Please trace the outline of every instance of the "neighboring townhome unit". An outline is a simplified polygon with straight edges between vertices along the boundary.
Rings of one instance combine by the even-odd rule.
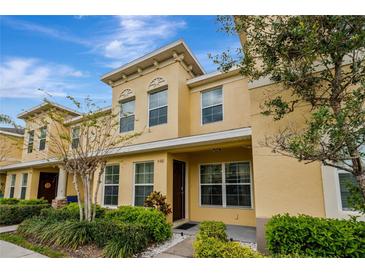
[[[179,40],[146,55],[102,76],[101,80],[112,89],[112,102],[110,107],[102,110],[103,114],[118,113],[116,117],[116,131],[122,137],[132,133],[139,133],[125,146],[116,147],[108,152],[108,160],[98,198],[98,204],[112,209],[124,205],[142,206],[150,191],[159,191],[167,196],[167,202],[172,205],[172,213],[168,217],[170,222],[216,220],[235,225],[256,227],[259,249],[264,247],[264,227],[269,218],[278,213],[301,214],[323,217],[347,218],[354,213],[347,206],[347,195],[342,183],[347,175],[332,168],[324,167],[319,163],[303,164],[294,159],[274,154],[271,149],[262,145],[265,137],[277,131],[286,120],[277,123],[262,115],[260,108],[268,90],[280,89],[279,85],[263,81],[250,82],[236,69],[225,72],[206,73],[185,42]],[[22,158],[21,162],[0,168],[7,173],[6,197],[32,198],[43,197],[49,201],[66,199],[73,202],[76,196],[71,177],[56,159],[52,158],[52,149],[47,141],[54,130],[51,123],[39,124],[49,106],[67,116],[72,140],[71,149],[79,146],[83,138],[80,134],[81,114],[56,104],[49,103],[32,109],[19,115],[27,124]],[[307,110],[303,109],[292,114],[288,119],[299,127],[303,124]]]

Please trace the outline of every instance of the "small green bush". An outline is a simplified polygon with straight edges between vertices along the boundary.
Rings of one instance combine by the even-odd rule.
[[[20,200],[15,198],[1,198],[0,201],[0,205],[11,205],[18,204]]]
[[[222,241],[216,238],[212,237],[205,237],[198,239],[194,242],[194,257],[199,258],[259,258],[263,257],[261,254],[253,250],[249,247],[244,246],[237,242],[232,242]]]
[[[113,237],[106,245],[104,249],[103,248],[104,257],[115,258],[126,257],[130,257],[142,251],[147,247],[148,243],[148,238],[149,236],[146,230],[145,226],[138,224],[119,224],[119,231]]]
[[[93,240],[99,248],[100,247],[104,247],[114,236],[118,234],[120,230],[119,224],[120,223],[113,220],[105,219],[96,219],[92,224],[92,232]]]
[[[193,243],[194,251],[194,257],[201,258],[259,258],[263,257],[261,254],[253,250],[249,247],[244,246],[237,242],[229,242],[227,238],[226,230],[226,226],[223,222],[213,221],[205,221],[200,224],[199,228],[199,232],[197,233],[195,242]]]
[[[365,222],[353,220],[343,220],[319,218],[303,215],[296,216],[296,217],[286,214],[273,216],[266,226],[266,237],[268,250],[275,256],[325,257],[365,257]]]
[[[161,242],[166,240],[170,238],[172,234],[171,225],[168,223],[164,214],[155,209],[150,208],[138,207],[126,206],[122,206],[117,209],[106,212],[105,217],[109,219],[131,224],[140,224],[145,226],[148,233],[150,239],[155,242]]]
[[[7,204],[4,204],[0,205],[0,224],[5,225],[18,224],[22,222],[24,220],[31,217],[39,215],[42,209],[48,208],[51,205],[47,204],[23,205],[17,204],[13,204],[11,205]]]
[[[199,238],[205,238],[210,237],[215,238],[221,241],[226,242],[227,240],[226,227],[224,223],[223,222],[213,221],[205,221],[199,224],[199,232],[197,236]]]
[[[152,191],[146,198],[144,204],[145,207],[154,208],[160,211],[161,212],[166,216],[172,213],[171,205],[166,202],[166,195],[164,195],[160,192],[156,191]]]

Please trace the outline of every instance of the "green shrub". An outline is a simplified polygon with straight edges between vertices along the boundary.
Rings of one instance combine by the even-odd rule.
[[[24,221],[18,228],[19,234],[37,239],[39,242],[51,245],[55,244],[64,247],[74,249],[78,247],[92,242],[93,240],[92,227],[92,223],[84,221],[81,222],[76,220],[56,221],[53,219],[46,219],[38,217]]]
[[[119,230],[113,237],[106,245],[103,251],[105,257],[114,258],[125,257],[129,257],[142,251],[147,247],[148,243],[148,233],[143,225],[137,224],[118,224]]]
[[[0,201],[0,205],[11,205],[18,204],[20,200],[15,198],[1,198]]]
[[[199,224],[199,233],[197,234],[197,238],[203,238],[212,237],[224,242],[228,241],[226,231],[226,227],[224,223],[223,222],[213,221],[205,221]]]
[[[60,221],[65,220],[79,220],[80,216],[78,204],[76,203],[69,203],[68,205],[62,208],[58,209],[49,208],[49,209],[42,210],[41,215],[44,218],[49,218],[51,219]],[[96,207],[96,218],[102,218],[104,215],[106,210],[98,205]]]
[[[37,199],[21,200],[19,201],[19,205],[34,205],[45,204],[49,204],[48,201],[42,198],[41,199]]]
[[[353,220],[343,220],[319,218],[302,215],[295,217],[286,214],[273,216],[266,226],[266,231],[267,247],[273,256],[291,256],[314,257],[365,257],[365,222]]]
[[[155,242],[161,242],[166,240],[170,238],[172,234],[171,225],[168,223],[164,214],[155,209],[150,208],[138,207],[126,206],[122,206],[117,209],[106,212],[105,216],[106,218],[126,223],[135,224],[141,224],[145,226],[148,233],[150,239]]]
[[[259,258],[263,257],[261,254],[253,250],[249,247],[244,246],[237,242],[230,242],[222,241],[216,238],[212,237],[204,237],[196,240],[193,245],[194,249],[194,257],[199,258]]]
[[[103,219],[96,219],[92,224],[92,232],[93,240],[99,248],[100,247],[104,247],[120,230],[119,226],[119,222],[113,221],[115,220]]]
[[[49,204],[43,204],[27,205],[13,204],[11,205],[3,204],[1,205],[0,206],[0,224],[6,225],[17,224],[21,223],[24,220],[31,217],[39,215],[42,209],[46,208],[50,206]]]

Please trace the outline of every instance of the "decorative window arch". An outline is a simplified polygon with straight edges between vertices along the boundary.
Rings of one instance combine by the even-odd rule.
[[[167,86],[167,81],[162,77],[157,77],[153,79],[149,84],[147,90],[149,91],[157,89],[161,87]]]
[[[121,92],[119,96],[119,100],[123,100],[130,97],[134,96],[134,91],[133,93],[132,89],[128,88],[126,89],[125,89]]]

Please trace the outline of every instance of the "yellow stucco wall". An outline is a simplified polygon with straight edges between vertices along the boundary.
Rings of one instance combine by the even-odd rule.
[[[14,163],[21,161],[22,155],[23,141],[23,137],[19,137],[6,134],[0,132],[0,166],[8,165]]]
[[[269,85],[250,90],[251,96],[251,114],[254,174],[256,206],[256,214],[258,218],[267,218],[275,214],[287,212],[291,214],[298,214],[300,213],[324,217],[325,215],[323,194],[321,172],[321,167],[319,163],[306,164],[299,162],[295,159],[277,154],[272,153],[270,148],[265,147],[263,143],[266,137],[272,136],[279,133],[279,131],[289,126],[297,130],[301,128],[309,111],[308,106],[302,105],[293,113],[289,114],[287,117],[280,121],[273,121],[272,117],[268,117],[261,114],[262,109],[260,107],[268,96],[275,90],[282,89],[281,85]]]
[[[172,160],[175,159],[185,161],[187,162],[188,178],[187,177],[188,206],[188,215],[189,219],[194,221],[215,220],[223,221],[228,224],[232,224],[250,226],[255,226],[255,210],[254,208],[255,200],[253,196],[253,209],[241,208],[229,208],[200,206],[199,203],[200,188],[199,183],[199,165],[206,163],[216,163],[242,161],[250,161],[252,165],[251,149],[241,147],[227,148],[220,150],[222,151],[215,152],[212,150],[206,150],[182,154],[174,154],[170,156],[170,164],[169,185],[171,184],[169,193],[172,197]],[[254,181],[253,183],[253,189],[254,187]]]

